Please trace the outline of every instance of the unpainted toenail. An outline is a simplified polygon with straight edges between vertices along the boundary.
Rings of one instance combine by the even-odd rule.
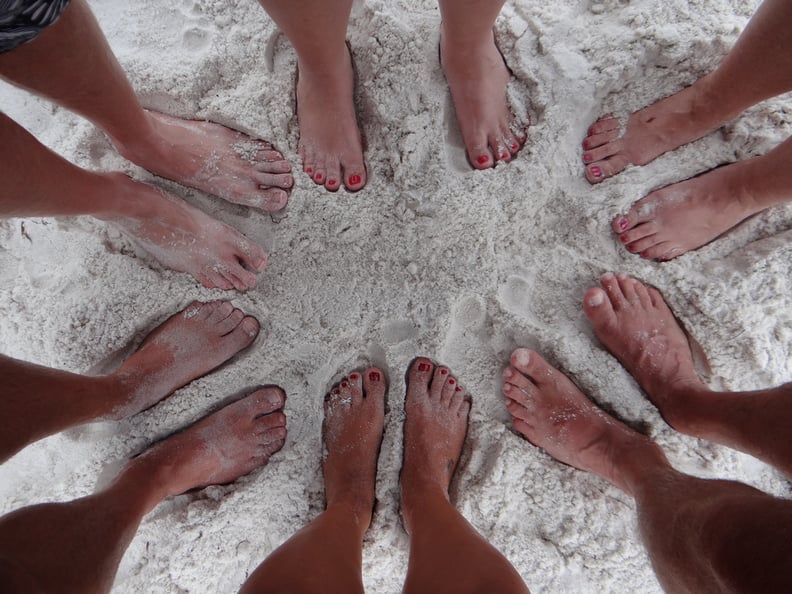
[[[419,363],[418,368],[419,371],[428,371],[429,369],[429,365],[426,363]]]
[[[243,329],[248,335],[252,337],[256,335],[258,330],[257,325],[252,319],[245,319],[242,324]]]
[[[529,352],[525,349],[518,349],[515,354],[515,359],[518,365],[522,367],[526,367],[530,364],[531,358]]]
[[[381,376],[379,372],[373,371],[369,373],[369,377],[370,381],[377,382],[381,380]]]
[[[506,368],[505,370],[504,368],[503,374],[502,374],[504,378],[511,378],[513,375],[513,373],[511,369],[510,368]]]
[[[589,306],[596,307],[601,306],[604,302],[605,297],[603,291],[597,291],[589,298],[588,302]]]

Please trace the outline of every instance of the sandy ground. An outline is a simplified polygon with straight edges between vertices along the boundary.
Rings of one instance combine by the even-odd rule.
[[[407,565],[407,542],[397,506],[405,366],[419,353],[449,364],[474,397],[470,431],[454,491],[456,503],[473,525],[511,560],[533,592],[660,592],[636,530],[633,501],[605,482],[557,463],[512,432],[500,393],[500,371],[516,345],[537,347],[607,409],[658,440],[678,468],[702,477],[735,477],[775,494],[789,496],[789,484],[770,468],[744,455],[672,432],[620,365],[597,343],[580,309],[583,292],[606,270],[625,271],[658,286],[704,352],[709,384],[738,390],[769,386],[792,379],[792,275],[792,207],[760,213],[712,245],[665,265],[643,261],[619,247],[608,226],[612,216],[652,189],[724,163],[764,153],[792,133],[789,97],[766,102],[698,142],[592,188],[582,177],[579,146],[588,125],[607,110],[622,115],[684,87],[712,68],[730,47],[758,3],[729,0],[509,1],[497,23],[497,39],[515,76],[512,92],[516,111],[528,110],[534,122],[527,145],[513,164],[475,173],[466,164],[452,106],[437,58],[439,13],[433,0],[372,0],[356,4],[349,32],[358,74],[357,99],[370,175],[369,186],[359,194],[327,194],[300,174],[287,209],[270,217],[153,177],[119,158],[101,132],[74,115],[5,86],[0,91],[1,108],[61,154],[87,169],[120,170],[161,185],[264,244],[271,261],[256,288],[243,295],[202,289],[189,276],[164,270],[111,227],[91,219],[15,219],[0,223],[0,347],[5,354],[82,373],[106,373],[158,323],[194,299],[227,298],[262,322],[263,331],[253,346],[219,370],[127,422],[86,425],[34,444],[0,468],[0,513],[41,501],[67,500],[93,492],[133,453],[259,383],[279,383],[288,393],[289,442],[267,467],[226,487],[215,487],[167,501],[146,518],[120,566],[115,593],[233,592],[268,553],[318,514],[323,505],[320,429],[322,395],[340,374],[369,362],[387,369],[390,385],[385,435],[379,465],[376,514],[364,547],[364,581],[370,593],[399,593]],[[185,117],[212,119],[273,141],[295,165],[298,129],[294,114],[294,51],[253,0],[214,0],[123,3],[97,0],[90,2],[145,105]]]

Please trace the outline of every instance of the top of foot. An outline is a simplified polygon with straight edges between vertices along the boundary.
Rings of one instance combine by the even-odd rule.
[[[690,347],[686,336],[658,291],[648,287],[627,275],[606,273],[601,279],[602,288],[596,287],[589,290],[584,299],[584,310],[598,338],[635,378],[664,416],[673,418],[677,392],[683,390],[688,393],[705,389],[695,370]]]
[[[120,401],[110,416],[117,419],[127,417],[151,406],[177,389],[217,367],[251,344],[259,332],[259,324],[254,317],[246,315],[227,301],[215,301],[206,303],[194,302],[182,311],[174,315],[150,333],[135,353],[128,358],[113,375],[119,386],[117,394]]]
[[[459,125],[464,141],[469,162],[476,169],[486,169],[494,167],[498,161],[508,162],[516,155],[526,140],[525,130],[516,121],[508,105],[506,91],[511,75],[491,33],[478,44],[471,44],[470,40],[458,41],[453,35],[443,31],[441,38],[441,62],[452,96]]]
[[[409,527],[411,506],[419,503],[422,493],[429,491],[448,497],[448,489],[460,457],[467,430],[471,401],[447,367],[436,365],[427,358],[419,357],[412,362],[407,373],[407,387],[405,399],[404,447],[404,460],[400,478],[402,487],[403,511]]]
[[[133,162],[155,174],[235,203],[268,211],[276,211],[285,207],[288,200],[288,192],[293,184],[290,163],[268,142],[253,138],[216,123],[178,118],[153,111],[147,111],[152,130],[151,139],[144,144],[136,145],[114,141],[120,153]]]
[[[386,387],[384,373],[376,368],[370,368],[362,372],[352,372],[325,396],[323,432],[326,455],[323,465],[328,505],[344,504],[352,508],[368,526],[374,502],[377,460],[383,433],[384,413],[384,400]]]

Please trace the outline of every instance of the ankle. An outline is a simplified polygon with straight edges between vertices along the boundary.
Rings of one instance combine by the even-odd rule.
[[[688,435],[696,435],[706,415],[706,410],[712,403],[712,391],[701,383],[685,384],[667,387],[654,401],[665,421],[678,432]]]
[[[433,503],[449,503],[450,499],[447,488],[437,483],[426,481],[407,480],[402,475],[401,482],[401,510],[408,532],[413,524],[414,518],[424,512],[430,512],[436,507]]]
[[[653,481],[657,473],[671,468],[661,448],[647,437],[641,435],[633,438],[630,442],[621,444],[618,452],[612,456],[612,470],[609,476],[604,477],[631,496],[635,497],[637,493],[647,481]]]
[[[465,31],[450,29],[445,22],[441,26],[440,36],[441,58],[443,63],[454,62],[468,63],[472,61],[479,61],[486,51],[496,46],[493,29],[486,29],[470,31]]]
[[[347,518],[358,528],[361,535],[367,530],[371,522],[374,504],[374,497],[363,497],[347,496],[345,497],[336,497],[327,501],[326,507],[326,511]]]

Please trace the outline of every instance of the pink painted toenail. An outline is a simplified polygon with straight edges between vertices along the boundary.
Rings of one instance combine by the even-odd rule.
[[[586,149],[590,148],[590,144],[588,140],[584,140],[583,143],[583,148]]]
[[[477,158],[477,162],[480,164],[484,164],[488,162],[489,158],[488,156],[482,155]]]
[[[592,167],[591,170],[592,174],[596,177],[601,177],[602,173],[601,169],[599,167],[595,166],[596,167]]]
[[[346,388],[350,386],[349,385],[347,381],[342,381],[340,385],[342,388]]]
[[[583,158],[584,162],[589,162],[592,160],[592,156],[590,154],[584,153]]]
[[[350,185],[356,185],[360,183],[361,183],[361,179],[362,179],[360,175],[355,174],[355,175],[350,176],[349,181]]]
[[[381,376],[379,372],[377,372],[373,371],[369,373],[369,377],[370,381],[377,382],[381,380]]]
[[[519,149],[519,145],[516,143],[515,143],[511,145],[512,152],[513,151],[517,151]]]
[[[420,363],[418,366],[418,370],[421,371],[428,371],[429,369],[429,365],[425,363]]]
[[[356,373],[353,373],[349,375],[350,380],[356,381],[359,377],[360,376]]]
[[[620,229],[623,230],[625,230],[626,229],[628,225],[628,221],[623,217],[622,216],[618,224]]]
[[[620,236],[620,241],[623,243],[627,243],[628,239],[629,238],[625,235],[627,234],[624,234]]]
[[[448,372],[449,371],[445,369],[441,369],[440,372],[441,375],[446,375]]]
[[[508,159],[510,156],[508,152],[504,151],[501,155],[501,159]]]

